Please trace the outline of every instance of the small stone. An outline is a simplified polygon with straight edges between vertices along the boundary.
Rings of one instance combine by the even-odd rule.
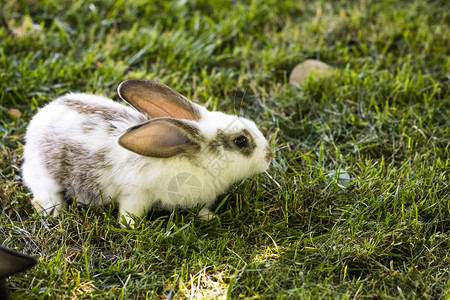
[[[318,79],[327,78],[332,77],[335,73],[335,69],[323,62],[318,60],[309,59],[294,67],[290,75],[289,80],[290,85],[303,85],[307,81],[310,76],[317,80]]]
[[[22,114],[18,109],[12,108],[9,111],[10,115],[11,115],[17,119],[19,119],[22,115]]]

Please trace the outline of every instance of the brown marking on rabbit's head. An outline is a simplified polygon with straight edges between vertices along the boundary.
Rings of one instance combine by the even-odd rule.
[[[210,148],[213,149],[219,145],[223,147],[226,150],[233,150],[238,152],[246,157],[250,157],[254,152],[256,148],[256,144],[252,136],[248,130],[244,128],[238,132],[227,132],[219,129],[217,132],[217,142],[210,143]],[[238,143],[238,139],[243,141]]]
[[[270,162],[271,161],[273,157],[273,153],[269,145],[265,148],[265,158],[266,162]]]

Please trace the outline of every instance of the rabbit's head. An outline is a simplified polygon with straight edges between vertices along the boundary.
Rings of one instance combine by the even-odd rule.
[[[149,80],[130,80],[122,83],[118,89],[120,97],[141,112],[146,114],[152,119],[132,127],[119,137],[118,141],[121,146],[140,155],[155,158],[167,159],[183,157],[192,164],[192,168],[197,167],[205,169],[213,179],[229,183],[263,172],[267,169],[272,158],[272,154],[269,144],[253,121],[240,117],[225,114],[221,112],[212,112],[192,102],[166,85]]]

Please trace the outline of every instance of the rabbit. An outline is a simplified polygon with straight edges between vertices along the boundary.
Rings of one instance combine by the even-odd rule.
[[[34,257],[14,251],[14,250],[0,246],[0,299],[9,299],[9,291],[6,283],[5,278],[15,274],[26,270],[34,266],[38,262]]]
[[[125,105],[102,96],[79,93],[70,93],[54,100],[38,111],[30,122],[25,136],[24,159],[22,170],[24,183],[33,193],[32,203],[37,211],[56,216],[67,206],[66,199],[76,199],[77,203],[89,205],[103,205],[114,201],[118,206],[121,225],[134,226],[133,216],[142,217],[152,208],[172,210],[176,207],[187,208],[202,206],[198,217],[208,220],[214,216],[210,211],[210,207],[218,196],[226,191],[231,185],[248,177],[264,172],[269,166],[273,155],[268,142],[252,120],[215,111],[209,111],[204,107],[192,102],[168,86],[152,80],[129,80],[121,83],[117,89],[119,97],[132,106]]]

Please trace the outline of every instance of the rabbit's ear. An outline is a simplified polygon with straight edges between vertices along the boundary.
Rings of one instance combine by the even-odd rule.
[[[166,118],[154,119],[128,129],[124,134],[119,137],[118,142],[122,147],[138,154],[145,156],[159,158],[166,158],[185,153],[194,153],[200,150],[200,131],[195,125],[183,120]]]
[[[0,279],[2,279],[30,268],[36,264],[37,260],[33,257],[26,255],[4,247],[0,247]]]
[[[152,118],[168,117],[178,119],[183,119],[199,121],[200,119],[200,112],[191,101],[166,85],[150,80],[129,80],[121,83],[118,88],[118,93],[120,97],[141,112],[147,113]]]

